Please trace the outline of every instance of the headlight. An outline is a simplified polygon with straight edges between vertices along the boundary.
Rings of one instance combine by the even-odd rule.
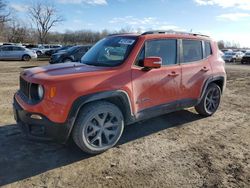
[[[44,90],[42,85],[38,85],[38,96],[40,100],[42,99],[44,94]]]

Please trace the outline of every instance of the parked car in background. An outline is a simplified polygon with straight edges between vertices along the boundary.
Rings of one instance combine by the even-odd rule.
[[[241,60],[241,64],[246,64],[250,63],[250,51],[246,51],[245,55],[243,56]]]
[[[68,46],[64,46],[57,48],[51,49],[45,52],[45,55],[50,56],[55,53],[59,52],[60,51],[66,50],[71,47],[73,46],[71,45],[66,45]]]
[[[66,50],[60,51],[59,52],[52,55],[49,63],[52,64],[60,63],[71,62],[76,62],[80,61],[82,56],[91,48],[91,45],[79,45],[71,47]]]
[[[241,60],[244,55],[244,53],[240,51],[236,52],[230,51],[228,51],[224,53],[223,60],[226,62],[232,62],[241,61]]]
[[[36,52],[21,46],[9,45],[4,45],[0,47],[0,60],[21,60],[28,61],[32,59],[37,58],[37,56]]]
[[[36,48],[32,48],[32,50],[35,50],[37,55],[39,56],[44,55],[45,55],[45,52],[50,50],[53,49],[62,47],[62,45],[38,45],[38,47]]]
[[[39,48],[38,47],[38,45],[34,44],[25,44],[24,46],[29,49]]]

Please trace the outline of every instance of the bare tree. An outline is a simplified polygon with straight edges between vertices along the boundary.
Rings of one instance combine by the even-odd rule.
[[[9,42],[19,43],[21,42],[25,42],[29,32],[27,28],[24,23],[23,23],[17,19],[12,19],[12,20],[7,28],[8,30],[8,34],[7,38]]]
[[[8,21],[9,21],[10,12],[9,12],[6,10],[7,6],[3,0],[0,0],[0,24],[2,24]]]
[[[29,10],[29,14],[32,20],[32,21],[36,26],[38,32],[39,40],[42,43],[46,43],[47,41],[47,37],[48,33],[52,27],[53,27],[57,24],[63,21],[63,19],[62,17],[58,15],[56,8],[52,5],[46,4],[48,3],[37,2],[37,3],[30,7]]]

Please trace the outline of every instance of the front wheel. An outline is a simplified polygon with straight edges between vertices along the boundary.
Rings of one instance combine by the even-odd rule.
[[[204,116],[210,116],[214,114],[218,108],[220,103],[221,95],[221,90],[219,86],[217,84],[213,83],[208,86],[202,99],[198,105],[196,107],[195,105],[195,110],[200,114]]]
[[[92,154],[97,154],[103,152],[108,149],[112,147],[117,143],[121,136],[124,128],[124,120],[123,115],[118,107],[111,103],[103,101],[98,101],[100,102],[95,102],[88,104],[82,109],[78,115],[78,117],[74,126],[73,133],[73,140],[84,152]]]

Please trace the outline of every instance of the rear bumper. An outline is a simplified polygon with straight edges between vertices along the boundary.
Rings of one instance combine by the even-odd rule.
[[[18,103],[14,97],[13,107],[14,117],[17,123],[28,138],[33,140],[46,141],[54,141],[62,143],[66,142],[69,136],[70,130],[68,123],[54,123],[44,116],[36,113],[35,115],[39,115],[42,119],[35,119],[30,116],[35,114],[24,110]]]

